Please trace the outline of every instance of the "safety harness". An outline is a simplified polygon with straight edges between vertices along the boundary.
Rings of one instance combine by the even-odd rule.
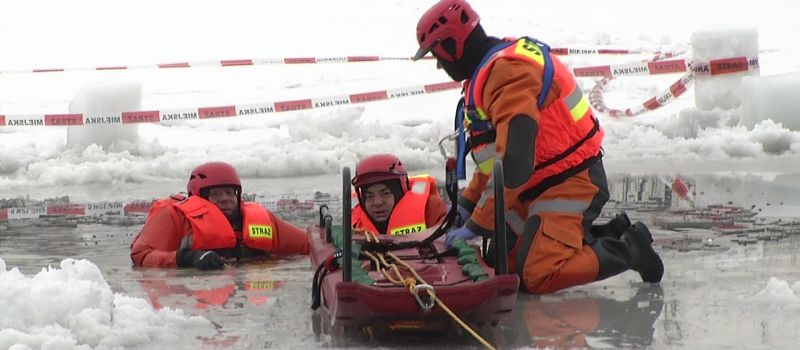
[[[489,119],[484,117],[476,105],[475,88],[476,78],[478,74],[497,53],[515,44],[518,40],[504,42],[495,46],[484,55],[468,83],[464,92],[466,95],[459,100],[456,111],[455,120],[455,127],[458,135],[456,143],[457,147],[457,165],[456,172],[458,179],[466,179],[466,155],[478,146],[494,142],[496,138],[496,132]],[[549,53],[550,49],[548,45],[530,37],[526,37],[521,40],[526,40],[538,46],[542,52],[544,60],[544,68],[541,91],[537,99],[537,106],[540,110],[543,108],[554,78],[555,70]],[[466,139],[466,131],[464,127],[465,123],[469,124],[470,138]]]

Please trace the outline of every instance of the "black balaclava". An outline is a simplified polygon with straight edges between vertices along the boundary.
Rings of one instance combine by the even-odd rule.
[[[478,25],[470,34],[465,42],[463,53],[461,59],[455,62],[451,62],[441,59],[437,59],[437,62],[454,81],[462,81],[471,77],[487,52],[493,47],[503,42],[501,39],[487,36],[482,26]],[[446,52],[455,52],[455,44],[451,38],[441,43]]]

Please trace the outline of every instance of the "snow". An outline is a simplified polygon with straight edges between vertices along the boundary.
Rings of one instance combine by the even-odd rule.
[[[141,109],[141,94],[142,88],[141,83],[129,81],[113,81],[91,83],[79,91],[73,99],[69,106],[69,113],[78,113],[95,116],[112,115],[127,111],[136,111]],[[129,149],[139,143],[139,125],[105,125],[101,126],[95,125],[67,126],[67,148],[80,151],[93,144],[108,150],[113,150],[117,148],[124,150]]]
[[[146,300],[115,293],[104,279],[99,268],[90,261],[69,259],[63,260],[58,267],[47,268],[30,277],[24,275],[16,268],[7,269],[5,261],[0,257],[0,305],[4,305],[0,317],[0,348],[20,350],[25,349],[101,349],[128,348],[153,349],[169,347],[187,349],[199,346],[198,336],[214,335],[214,326],[204,317],[185,315],[183,311],[166,308],[155,310]]]
[[[798,100],[795,92],[800,88],[800,73],[795,72],[770,76],[757,77],[749,76],[743,78],[741,87],[742,91],[741,124],[751,129],[764,119],[768,118],[781,124],[783,128],[794,131],[800,130],[800,119],[796,114],[800,107],[800,100]]]
[[[771,277],[764,289],[752,298],[753,301],[764,306],[779,310],[782,309],[790,309],[795,310],[800,309],[800,281],[795,282],[791,285],[786,281],[780,280],[774,277]]]
[[[222,159],[235,165],[244,178],[245,190],[268,194],[316,185],[332,191],[339,186],[336,172],[367,154],[392,151],[414,172],[440,169],[443,163],[436,142],[450,130],[458,90],[428,95],[362,105],[246,117],[115,128],[99,127],[69,131],[66,127],[0,127],[0,198],[68,195],[75,202],[152,198],[180,190],[190,169],[202,162]],[[605,163],[609,173],[698,175],[707,184],[727,184],[734,192],[698,195],[698,202],[716,203],[730,199],[746,204],[753,176],[784,191],[770,194],[775,198],[795,193],[800,166],[800,133],[795,116],[799,65],[796,19],[781,0],[765,0],[749,6],[678,0],[656,9],[622,0],[569,3],[473,0],[486,29],[492,35],[532,35],[555,47],[603,47],[684,52],[693,50],[709,31],[729,28],[722,33],[745,33],[750,45],[756,30],[761,77],[743,78],[743,109],[703,108],[687,95],[660,109],[628,120],[600,116],[605,132]],[[31,0],[0,4],[0,32],[4,34],[0,70],[58,67],[84,67],[246,58],[316,57],[354,55],[408,56],[417,50],[413,32],[417,19],[431,1],[246,1],[179,0],[166,2],[83,0],[79,1]],[[265,102],[346,94],[448,81],[431,61],[177,69],[169,70],[89,71],[28,74],[0,74],[0,114],[167,109]],[[23,349],[192,348],[198,337],[214,330],[207,320],[168,308],[154,310],[146,300],[113,293],[97,265],[89,261],[65,259],[57,266],[27,277],[0,258],[0,348]],[[741,302],[764,306],[761,316],[799,309],[800,282],[768,273],[757,276],[759,289],[740,289]],[[607,87],[606,104],[630,108],[670,85],[678,76],[616,78]],[[567,56],[562,59],[572,67],[638,61],[651,55],[626,56]],[[704,276],[701,269],[677,272],[666,277]],[[591,79],[579,79],[585,92],[595,84]],[[792,324],[792,318],[783,313],[776,318]],[[89,139],[98,144],[73,148]],[[720,44],[705,43],[716,54]],[[713,348],[714,336],[704,346]]]
[[[735,28],[724,27],[697,31],[691,36],[692,58],[695,63],[705,63],[714,60],[739,57],[745,57],[748,61],[759,56],[758,31],[754,28]],[[741,103],[741,96],[740,87],[743,76],[758,76],[758,69],[752,69],[746,72],[735,73],[718,76],[697,75],[695,80],[695,101],[697,108],[702,110],[725,109],[734,109],[739,107]]]

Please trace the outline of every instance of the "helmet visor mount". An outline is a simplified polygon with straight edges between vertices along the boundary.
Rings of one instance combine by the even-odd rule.
[[[437,39],[428,47],[420,47],[412,59],[414,61],[420,60],[428,54],[434,52],[434,51],[436,47],[441,41],[441,39]]]

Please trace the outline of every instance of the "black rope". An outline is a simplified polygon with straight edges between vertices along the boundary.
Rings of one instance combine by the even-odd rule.
[[[321,299],[322,283],[327,273],[338,268],[339,266],[335,259],[342,257],[343,254],[341,250],[337,250],[329,257],[319,265],[315,272],[312,282],[312,303],[311,307],[313,311],[321,306]]]
[[[311,309],[314,310],[318,309],[321,305],[321,288],[322,280],[327,273],[327,269],[325,269],[325,265],[324,261],[316,270],[312,282],[312,300]]]
[[[438,260],[444,257],[451,256],[457,256],[458,251],[454,248],[451,248],[443,252],[437,254],[426,256],[425,259],[432,259]]]
[[[454,223],[457,213],[458,182],[455,171],[455,169],[448,166],[446,169],[446,175],[445,184],[446,192],[451,203],[449,212],[447,213],[445,218],[438,228],[428,237],[422,241],[420,245],[424,246],[431,245],[433,241],[444,235]]]

